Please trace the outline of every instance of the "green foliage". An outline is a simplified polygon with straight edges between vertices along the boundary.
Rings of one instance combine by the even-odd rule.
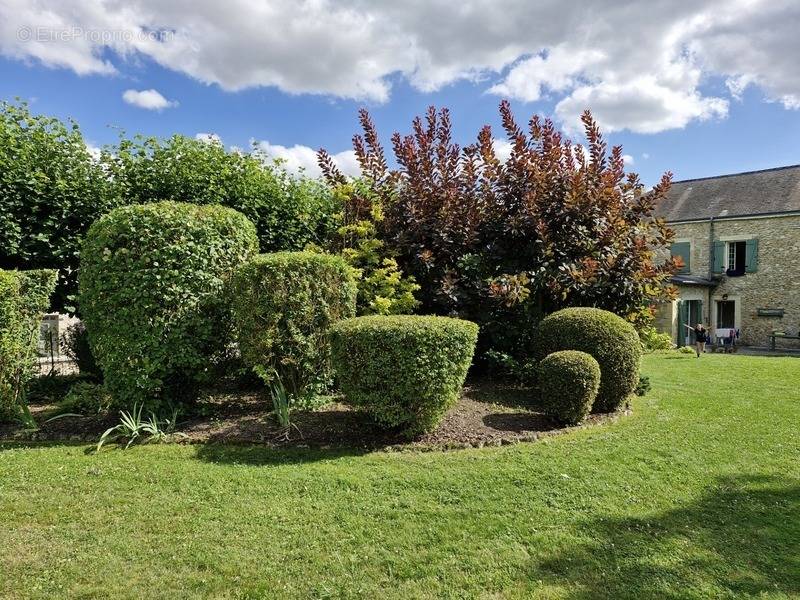
[[[355,315],[356,285],[352,278],[351,269],[341,257],[311,252],[283,252],[257,256],[238,268],[233,279],[233,307],[241,354],[246,363],[268,383],[276,372],[292,397],[308,396],[323,391],[331,382],[329,335],[331,324]]]
[[[321,243],[333,226],[332,216],[335,211],[335,201],[330,191],[318,181],[300,176],[292,176],[261,153],[256,145],[251,153],[227,150],[219,140],[210,139],[202,140],[176,135],[164,140],[151,137],[122,138],[113,151],[104,156],[104,166],[109,173],[115,192],[124,204],[142,203],[163,200],[203,204],[220,204],[237,210],[246,216],[256,225],[261,251],[300,250],[310,243]]]
[[[555,312],[542,320],[537,329],[534,347],[535,356],[540,360],[552,353],[561,350],[577,350],[588,353],[599,363],[602,375],[598,394],[593,407],[593,412],[610,412],[618,409],[635,390],[638,379],[641,348],[638,336],[632,325],[617,315],[597,308],[575,307]]]
[[[103,385],[86,381],[80,381],[71,386],[71,387],[59,405],[58,409],[59,413],[74,413],[89,416],[107,412],[112,406],[112,399],[110,395]]]
[[[150,412],[150,417],[146,420],[142,418],[143,405],[134,404],[132,411],[120,411],[120,423],[106,430],[99,439],[96,448],[97,453],[107,443],[121,441],[126,441],[124,450],[136,443],[162,443],[176,437],[186,437],[184,433],[174,432],[177,419],[177,410],[173,412],[171,419],[158,419],[155,413]]]
[[[538,383],[544,412],[561,423],[571,425],[580,423],[590,412],[600,386],[601,376],[599,363],[590,355],[584,352],[572,350],[565,350],[548,354],[538,365]]]
[[[26,390],[26,398],[29,404],[56,404],[62,402],[72,387],[79,382],[91,381],[84,375],[74,374],[62,375],[51,373],[49,374],[35,377],[29,381]]]
[[[695,354],[695,349],[690,346],[683,346],[677,349],[681,353],[689,355]]]
[[[642,347],[645,351],[668,350],[672,348],[672,340],[670,335],[666,333],[660,332],[651,326],[646,326],[638,331]]]
[[[73,309],[77,284],[76,277],[79,259],[79,249],[82,237],[91,223],[118,203],[108,184],[108,179],[98,161],[91,156],[78,126],[73,122],[64,123],[54,118],[31,114],[26,103],[15,104],[2,102],[0,106],[0,268],[37,269],[59,269],[58,282],[52,301],[55,309]]]
[[[10,271],[0,270],[0,421],[18,418],[30,421],[25,395],[27,384],[35,372],[38,339],[41,317],[49,305],[50,297],[55,287],[56,273],[50,270],[20,271]]]
[[[448,409],[456,403],[472,359],[479,327],[471,322],[444,317],[422,316],[366,316],[339,322],[332,330],[332,356],[337,379],[347,402],[366,411],[382,426],[400,428],[406,435],[414,436],[435,428]]]
[[[651,384],[649,376],[644,375],[640,375],[635,392],[637,396],[644,396],[649,392],[651,388]]]
[[[92,352],[87,332],[84,324],[80,321],[68,327],[61,341],[61,349],[62,353],[75,362],[80,373],[94,377],[101,376],[101,371]]]
[[[371,190],[369,182],[361,178],[338,184],[333,189],[335,198],[341,209],[334,217],[339,224],[333,236],[326,242],[326,248],[341,255],[353,267],[358,284],[357,315],[380,314],[409,314],[420,304],[413,295],[420,289],[412,277],[404,276],[395,259],[388,254],[384,242],[379,239],[378,229],[384,220],[383,211],[378,198]]]
[[[80,298],[85,323],[92,348],[103,372],[107,388],[120,406],[130,407],[137,403],[156,411],[164,404],[190,399],[198,384],[212,376],[214,363],[224,358],[232,340],[227,283],[233,270],[258,250],[254,225],[240,213],[225,207],[161,202],[117,208],[91,226],[82,249]]]

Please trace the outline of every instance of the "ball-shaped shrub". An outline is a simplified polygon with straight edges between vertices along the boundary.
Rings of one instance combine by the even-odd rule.
[[[366,316],[340,322],[332,329],[332,356],[337,378],[346,402],[369,413],[378,423],[390,428],[399,428],[409,437],[434,429],[448,409],[456,403],[473,356],[479,327],[472,322],[444,317],[424,316]]]
[[[341,257],[311,252],[281,252],[256,256],[238,269],[233,281],[233,306],[242,358],[264,381],[270,381],[276,372],[287,389],[294,396],[312,394],[323,390],[331,383],[329,331],[331,326],[338,321],[355,315],[357,287],[351,269]]]
[[[217,359],[227,352],[233,340],[227,287],[234,268],[258,251],[255,226],[243,215],[235,210],[215,205],[194,205],[171,201],[117,208],[101,218],[88,229],[81,251],[80,307],[93,353],[103,372],[107,388],[120,406],[131,408],[135,402],[155,411],[165,402],[175,403],[190,399],[197,385],[207,380]]]
[[[534,352],[537,360],[541,360],[551,353],[561,350],[578,350],[590,354],[600,364],[601,376],[600,387],[592,411],[597,412],[608,412],[617,410],[634,391],[637,385],[641,352],[639,338],[632,325],[613,313],[595,308],[579,307],[564,309],[551,314],[539,323],[534,341]]]
[[[538,364],[538,379],[542,405],[544,412],[559,422],[568,425],[573,425],[582,421],[590,412],[598,391],[601,379],[600,365],[592,356],[584,352],[571,350],[552,352]]]

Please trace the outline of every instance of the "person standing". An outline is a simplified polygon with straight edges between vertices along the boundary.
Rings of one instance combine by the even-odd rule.
[[[699,358],[701,353],[705,353],[705,345],[709,338],[708,330],[699,322],[694,328],[689,325],[684,326],[694,332],[695,336],[695,343],[697,358]]]

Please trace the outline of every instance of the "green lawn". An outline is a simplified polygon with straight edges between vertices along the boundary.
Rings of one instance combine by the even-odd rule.
[[[710,355],[700,358],[673,354],[645,357],[643,372],[652,378],[652,393],[635,401],[633,415],[618,422],[520,446],[436,453],[336,453],[313,451],[276,452],[258,448],[164,445],[88,454],[85,446],[0,446],[0,598],[272,597],[497,598],[700,598],[756,596],[772,598],[800,597],[800,359]]]

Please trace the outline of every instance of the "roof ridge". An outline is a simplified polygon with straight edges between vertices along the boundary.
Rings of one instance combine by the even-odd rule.
[[[794,164],[792,165],[788,165],[777,167],[733,173],[711,176],[695,178],[673,181],[672,184],[693,182],[696,181],[702,181],[716,179],[720,179],[745,175],[777,171],[800,168],[800,164]]]

